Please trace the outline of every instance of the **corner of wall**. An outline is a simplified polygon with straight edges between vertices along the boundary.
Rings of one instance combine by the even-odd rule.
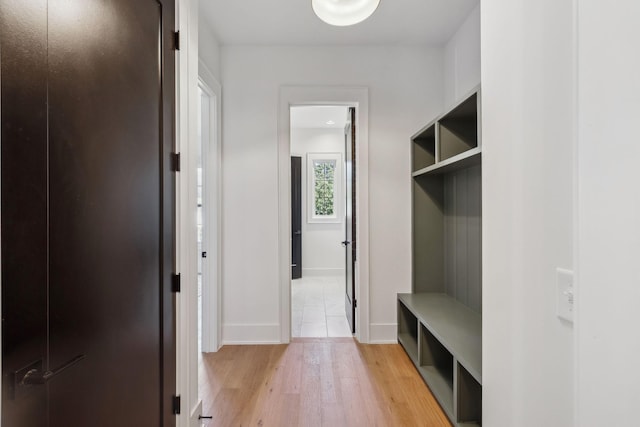
[[[444,47],[444,104],[445,108],[456,103],[466,94],[479,84],[481,79],[480,30],[480,2],[473,10]]]
[[[207,69],[215,78],[219,82],[221,82],[221,48],[220,43],[214,32],[212,25],[204,18],[202,12],[199,17],[199,31],[198,35],[199,43],[199,58]]]

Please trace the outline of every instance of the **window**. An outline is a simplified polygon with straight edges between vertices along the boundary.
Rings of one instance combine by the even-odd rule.
[[[308,160],[307,170],[308,182],[308,223],[338,223],[342,222],[341,213],[342,198],[341,197],[342,176],[341,153],[308,153]]]

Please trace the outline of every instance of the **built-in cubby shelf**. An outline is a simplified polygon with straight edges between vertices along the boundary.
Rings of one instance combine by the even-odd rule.
[[[425,380],[432,392],[441,404],[442,407],[450,418],[454,418],[453,408],[454,382],[454,357],[429,330],[421,320],[420,323],[419,356],[420,364],[416,367]]]
[[[422,129],[412,137],[412,162],[414,171],[419,170],[434,165],[436,162],[436,125],[434,121]]]
[[[481,383],[482,352],[481,347],[482,322],[480,313],[476,312],[447,294],[441,293],[408,293],[398,295],[399,304],[413,316],[413,320],[419,322],[422,328],[420,338],[427,338],[420,343],[420,350],[429,350],[435,364],[441,367],[441,348],[454,357],[458,362],[477,382]],[[453,378],[453,362],[451,365],[451,378]],[[421,365],[428,359],[421,358]],[[423,351],[419,354],[423,357],[427,354]],[[442,348],[433,343],[434,339]]]
[[[417,363],[418,359],[418,325],[416,316],[405,306],[398,307],[398,339],[405,349],[405,350],[414,363]]]
[[[479,100],[477,91],[474,92],[446,113],[437,121],[439,133],[439,156],[438,160],[443,161],[456,156],[464,152],[478,147],[479,141],[478,122]]]
[[[417,342],[412,333],[399,334],[399,343],[404,347],[422,377],[446,414],[455,425],[479,425],[481,421],[481,315],[445,294],[437,293],[422,293],[418,294],[398,294],[399,324],[414,325],[418,331]]]
[[[480,124],[479,119],[480,100],[478,87],[476,88],[459,103],[449,109],[450,110],[429,123],[411,138],[412,152],[412,171],[414,175],[426,173],[446,173],[452,170],[466,167],[471,164],[479,164],[481,141],[479,128]]]
[[[412,170],[412,294],[398,294],[398,339],[449,419],[457,426],[479,426],[482,421],[482,170],[482,152],[480,122],[480,91],[476,88],[445,113],[430,122],[411,138]]]

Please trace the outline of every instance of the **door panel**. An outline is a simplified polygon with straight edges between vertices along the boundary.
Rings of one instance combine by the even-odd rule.
[[[356,187],[355,183],[356,177],[356,137],[355,108],[351,107],[348,112],[348,120],[345,130],[345,145],[346,197],[345,240],[343,244],[345,247],[345,269],[346,273],[345,282],[345,310],[348,322],[352,333],[355,333],[355,315],[356,307],[355,284],[356,238]]]
[[[169,289],[174,257],[174,180],[169,169],[169,157],[173,144],[173,56],[169,42],[173,25],[172,2],[113,0],[109,2],[78,0],[49,0],[44,39],[48,55],[43,65],[46,80],[32,84],[43,89],[49,110],[44,110],[44,133],[37,136],[45,154],[34,175],[44,174],[43,204],[38,210],[8,191],[16,185],[5,182],[5,173],[16,154],[6,157],[4,133],[2,167],[3,176],[2,239],[15,228],[5,217],[6,205],[16,209],[18,217],[33,212],[45,225],[38,243],[35,230],[31,251],[8,258],[3,246],[3,301],[13,300],[17,307],[28,307],[31,302],[17,294],[24,280],[5,279],[5,271],[36,263],[34,255],[44,250],[44,295],[49,297],[49,344],[41,356],[50,370],[82,354],[86,358],[50,381],[47,386],[31,386],[42,394],[48,390],[48,410],[33,408],[29,411],[54,427],[76,425],[107,426],[172,425],[175,421],[169,400],[175,391],[175,348],[174,301]],[[3,336],[14,332],[29,339],[33,335],[21,325],[3,324]],[[13,85],[7,83],[2,69],[2,94]],[[3,358],[14,346],[3,341]],[[8,117],[6,107],[2,111],[3,130]],[[29,178],[24,170],[12,180]],[[30,425],[16,419],[6,425]],[[40,310],[46,321],[47,304]],[[31,98],[17,92],[20,101]]]
[[[302,157],[291,156],[291,183],[292,189],[291,200],[292,218],[291,216],[292,232],[292,279],[298,279],[302,277],[302,233],[301,229],[302,225],[302,198],[301,185],[302,163]]]
[[[50,133],[50,241],[51,255],[50,278],[52,285],[50,292],[50,366],[59,366],[79,354],[86,354],[86,359],[50,385],[50,419],[53,426],[69,424],[69,414],[73,412],[76,425],[160,425],[160,363],[159,350],[160,328],[160,164],[161,145],[160,130],[161,93],[160,89],[158,38],[161,25],[161,10],[157,2],[139,1],[100,2],[49,0],[49,31],[49,95]],[[83,25],[68,25],[71,12]],[[100,387],[91,386],[99,380]]]
[[[2,308],[2,426],[46,427],[46,389],[42,387],[21,387],[14,389],[13,373],[37,361],[46,361],[47,327],[47,141],[47,68],[47,47],[46,43],[47,1],[1,0],[0,5],[0,28],[1,136],[1,178]],[[5,292],[10,285],[12,292]]]

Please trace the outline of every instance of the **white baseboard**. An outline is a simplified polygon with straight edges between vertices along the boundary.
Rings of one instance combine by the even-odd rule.
[[[341,268],[302,268],[302,277],[309,276],[309,277],[328,276],[345,276],[345,270]]]
[[[370,344],[397,344],[397,323],[370,323]]]
[[[240,345],[263,344],[280,344],[280,324],[223,324],[222,337],[222,341],[223,345]]]

